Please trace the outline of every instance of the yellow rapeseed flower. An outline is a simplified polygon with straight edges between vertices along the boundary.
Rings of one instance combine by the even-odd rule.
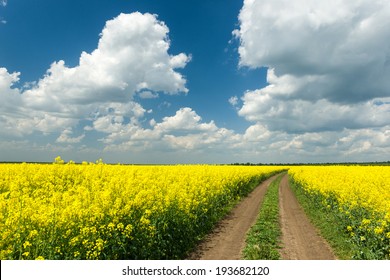
[[[180,219],[177,223],[183,225],[183,231],[191,228],[201,230],[203,225],[210,217],[204,216],[218,214],[225,209],[221,205],[237,199],[248,191],[251,184],[286,168],[282,166],[222,166],[200,165],[148,166],[108,165],[99,160],[95,163],[74,164],[73,162],[65,163],[61,157],[57,157],[52,165],[42,164],[0,164],[0,214],[0,248],[1,256],[5,258],[46,258],[74,258],[91,259],[102,258],[100,251],[104,248],[122,248],[129,255],[134,249],[125,248],[131,239],[139,238],[139,244],[155,244],[157,237],[163,236],[168,232],[173,220]],[[109,252],[109,257],[123,257],[120,252]],[[187,241],[175,241],[175,245],[191,243]],[[152,254],[159,249],[150,247],[149,249]],[[14,251],[8,248],[19,248]]]

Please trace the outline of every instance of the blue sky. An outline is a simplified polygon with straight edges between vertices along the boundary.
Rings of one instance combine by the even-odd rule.
[[[246,128],[226,100],[231,96],[239,94],[250,88],[264,87],[265,79],[265,71],[248,71],[248,69],[238,69],[239,56],[237,52],[238,41],[233,39],[232,32],[238,25],[238,14],[243,4],[239,1],[161,1],[152,0],[140,1],[85,1],[81,3],[74,1],[54,1],[40,0],[38,1],[10,1],[3,11],[3,18],[8,20],[7,25],[2,27],[5,40],[1,47],[0,58],[2,65],[11,71],[21,71],[20,84],[39,80],[54,61],[64,60],[67,66],[77,66],[81,51],[91,52],[96,48],[100,34],[107,20],[113,19],[121,13],[129,13],[136,12],[156,14],[169,28],[170,54],[185,53],[192,56],[191,62],[180,71],[187,79],[187,86],[190,91],[189,95],[169,98],[163,95],[158,100],[146,101],[149,106],[157,106],[165,101],[173,105],[163,113],[160,109],[154,112],[160,119],[168,113],[173,114],[181,107],[190,106],[206,120],[212,120],[240,131]]]
[[[66,160],[91,161],[101,158],[107,162],[140,163],[207,163],[260,162],[264,163],[365,161],[389,161],[390,143],[390,47],[389,36],[390,4],[379,1],[333,1],[327,2],[295,0],[259,1],[254,0],[238,1],[180,1],[176,0],[80,1],[67,0],[5,1],[0,2],[0,103],[0,161],[51,161],[59,154]]]

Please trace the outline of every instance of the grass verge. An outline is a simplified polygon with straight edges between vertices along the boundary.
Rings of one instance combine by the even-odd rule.
[[[319,230],[321,234],[328,242],[332,248],[336,256],[340,259],[354,259],[354,251],[356,251],[356,247],[350,242],[348,234],[346,234],[344,227],[337,211],[330,209],[324,207],[320,202],[324,199],[320,196],[307,194],[297,183],[290,179],[290,185],[300,204],[311,221]]]
[[[280,181],[284,173],[273,181],[266,193],[256,222],[247,233],[246,244],[245,248],[243,250],[243,258],[247,260],[263,259],[272,260],[277,260],[281,258],[278,250],[280,247],[280,241],[281,231],[279,221],[279,198],[278,194]]]

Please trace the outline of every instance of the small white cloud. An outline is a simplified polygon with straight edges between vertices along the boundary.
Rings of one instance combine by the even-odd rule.
[[[154,127],[157,123],[154,119],[151,119],[149,122],[150,126]]]
[[[5,7],[7,4],[7,0],[0,0],[0,5]]]
[[[150,91],[143,91],[138,94],[140,98],[145,99],[154,99],[159,97],[158,93],[154,93]]]
[[[237,96],[234,96],[230,97],[228,101],[231,105],[235,107],[238,103],[238,98]]]
[[[72,137],[70,136],[74,133],[73,132],[71,128],[66,128],[57,139],[56,142],[61,143],[66,143],[70,144],[79,143],[81,142],[81,140],[86,136],[83,134],[77,137]]]
[[[271,132],[264,126],[260,124],[256,124],[247,128],[243,136],[243,139],[249,142],[255,142],[264,141],[270,138]]]
[[[175,56],[171,56],[170,61],[170,65],[173,69],[178,68],[184,68],[188,62],[190,62],[192,58],[192,55],[188,56],[183,53],[180,54]]]
[[[83,129],[86,131],[91,131],[95,129],[91,126],[85,126]]]
[[[217,128],[213,121],[209,123],[202,123],[201,118],[197,113],[190,108],[186,107],[181,109],[177,111],[175,115],[170,117],[164,117],[163,122],[156,125],[154,129],[160,130],[165,132],[174,131],[180,131],[184,130],[193,131],[199,131],[216,130]]]
[[[164,101],[158,105],[159,110],[160,109],[165,108],[170,108],[172,104],[171,103],[167,101]]]

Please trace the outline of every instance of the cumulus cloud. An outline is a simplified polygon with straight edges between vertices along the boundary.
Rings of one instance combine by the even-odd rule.
[[[77,137],[71,137],[71,136],[73,133],[72,128],[66,128],[57,139],[56,142],[61,143],[79,143],[85,136],[85,134],[83,134]]]
[[[133,102],[129,102],[125,104],[117,103],[108,103],[101,106],[99,108],[93,117],[93,125],[94,129],[98,131],[110,133],[119,130],[123,124],[130,123],[137,124],[139,118],[143,117],[146,111],[139,103]]]
[[[242,98],[243,106],[239,109],[238,114],[250,121],[266,123],[271,130],[282,130],[294,133],[334,130],[339,131],[345,128],[354,129],[372,127],[380,127],[388,124],[390,115],[390,98],[373,99],[355,104],[339,104],[330,102],[325,99],[320,99],[313,101],[298,99],[287,99],[278,96],[283,92],[287,92],[293,90],[293,88],[289,88],[284,85],[272,84],[262,89],[246,92]]]
[[[240,40],[240,65],[252,68],[268,67],[267,80],[269,85],[261,89],[245,92],[242,98],[243,104],[238,111],[239,115],[250,121],[260,122],[272,130],[278,130],[290,133],[299,133],[325,131],[340,131],[344,129],[360,129],[382,127],[389,124],[390,114],[390,44],[387,39],[390,35],[390,29],[386,28],[390,23],[390,4],[383,1],[335,1],[331,3],[311,0],[289,1],[285,0],[269,1],[246,0],[239,16],[240,26],[234,33]]]
[[[64,61],[54,62],[46,74],[35,87],[24,92],[25,98],[30,105],[40,109],[46,108],[47,105],[54,102],[59,103],[64,107],[70,105],[88,104],[102,102],[126,102],[131,99],[137,90],[146,89],[173,94],[189,91],[185,86],[186,81],[184,77],[173,69],[184,67],[189,58],[184,53],[174,56],[168,54],[169,42],[167,37],[169,30],[163,22],[158,21],[155,15],[136,13],[122,14],[111,20],[107,21],[98,44],[98,48],[91,53],[83,52],[80,57],[78,66],[71,68],[66,66]]]
[[[311,100],[322,98],[338,103],[353,103],[370,100],[375,97],[389,97],[390,76],[390,44],[387,39],[390,35],[390,31],[387,27],[390,23],[390,4],[385,1],[356,1],[352,3],[344,0],[328,2],[299,0],[293,1],[284,0],[270,1],[262,1],[246,0],[240,14],[240,29],[234,32],[241,42],[239,50],[240,58],[240,65],[254,68],[264,66],[274,69],[275,75],[281,79],[285,78],[284,84],[295,88],[291,94],[300,99]]]
[[[16,107],[20,105],[21,99],[19,90],[12,87],[15,85],[19,82],[20,77],[19,79],[20,74],[19,72],[9,73],[6,68],[4,68],[0,67],[0,98],[1,102],[0,104],[0,108],[6,112],[10,111],[10,109]],[[6,109],[8,108],[9,110]]]
[[[81,121],[89,121],[93,123],[87,129],[94,128],[99,131],[110,132],[115,129],[118,123],[135,122],[127,119],[140,117],[144,112],[142,106],[133,102],[134,95],[140,91],[143,98],[156,98],[158,93],[173,94],[187,93],[186,78],[175,69],[184,67],[190,61],[190,57],[183,53],[176,55],[169,54],[170,41],[168,37],[169,29],[163,22],[158,20],[156,15],[137,13],[121,14],[107,22],[101,33],[97,48],[90,53],[84,52],[80,55],[79,64],[74,67],[68,67],[63,59],[52,63],[43,78],[27,87],[15,87],[21,73],[8,73],[7,69],[0,67],[0,92],[2,116],[0,121],[4,128],[14,129],[14,134],[24,135],[37,131],[46,133],[60,132],[59,142],[67,140],[63,131],[64,127],[73,127]],[[109,108],[116,113],[113,117],[110,111],[105,111],[101,108]]]
[[[145,99],[154,99],[159,97],[158,93],[156,93],[149,91],[143,91],[138,94],[140,98]]]
[[[228,101],[231,105],[235,107],[237,104],[238,106],[238,101],[239,101],[237,96],[233,96],[229,98]]]
[[[242,138],[248,142],[255,142],[259,143],[259,141],[261,141],[268,140],[271,135],[271,132],[264,126],[259,123],[257,123],[257,124],[249,126],[246,130]]]
[[[187,108],[182,108],[176,112],[175,116],[168,117],[164,117],[161,123],[155,125],[155,129],[163,131],[173,131],[177,130],[196,131],[213,131],[217,129],[217,128],[213,121],[206,123],[201,123],[201,117],[194,111],[190,108],[186,107]]]
[[[240,39],[240,67],[268,67],[266,87],[245,92],[242,96],[231,96],[228,101],[250,124],[242,134],[217,125],[213,120],[205,120],[191,107],[180,108],[174,114],[155,120],[151,110],[142,106],[144,99],[157,98],[164,94],[187,94],[186,79],[178,70],[184,68],[191,60],[191,56],[183,53],[170,54],[169,28],[154,15],[137,13],[120,15],[106,22],[95,50],[90,53],[82,52],[77,66],[71,68],[62,60],[53,62],[43,77],[27,86],[19,85],[20,74],[0,67],[0,136],[0,154],[13,153],[8,147],[17,143],[27,151],[31,145],[25,141],[15,142],[12,137],[43,133],[56,139],[55,145],[38,144],[34,151],[73,151],[96,154],[97,150],[83,145],[86,139],[95,135],[107,156],[116,153],[124,155],[123,151],[139,152],[141,160],[147,154],[153,158],[157,152],[165,156],[164,163],[175,159],[166,159],[166,151],[189,156],[197,155],[204,161],[217,162],[224,157],[224,162],[241,161],[274,162],[366,160],[388,160],[390,135],[390,95],[389,86],[390,46],[388,41],[389,5],[382,1],[358,1],[351,3],[341,0],[323,4],[318,1],[268,1],[246,0],[240,14],[240,28],[233,33]],[[168,101],[162,101],[157,109],[173,106]]]
[[[382,139],[388,139],[388,128],[390,117],[390,44],[387,39],[390,35],[390,4],[385,1],[352,1],[341,0],[328,2],[299,0],[291,1],[283,0],[267,1],[245,0],[239,15],[240,28],[232,32],[240,41],[239,52],[240,58],[239,67],[259,68],[268,67],[267,78],[268,85],[261,89],[248,91],[241,96],[242,104],[237,113],[247,120],[263,127],[273,135],[277,132],[279,136],[269,148],[294,151],[298,154],[312,153],[319,155],[322,148],[333,149],[344,155],[371,151],[377,155],[388,150]],[[365,134],[363,138],[355,136]]]
[[[185,107],[176,111],[175,115],[162,118],[162,122],[156,122],[153,118],[150,122],[151,128],[145,128],[138,124],[132,123],[119,125],[114,129],[102,140],[107,144],[106,151],[110,151],[142,149],[148,148],[154,150],[169,149],[188,150],[204,152],[234,148],[242,138],[239,134],[235,134],[234,131],[217,127],[213,121],[209,122],[203,122],[201,117],[191,108]],[[113,122],[108,122],[111,126]]]

